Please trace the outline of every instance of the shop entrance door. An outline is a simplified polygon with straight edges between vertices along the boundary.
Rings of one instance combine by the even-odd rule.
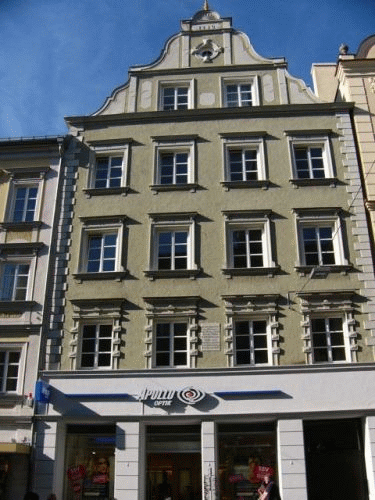
[[[202,500],[201,481],[201,453],[149,453],[148,458],[147,491],[147,500],[164,500],[169,497],[173,500]]]
[[[334,420],[330,421],[304,422],[308,496],[309,500],[319,500],[323,498],[329,500],[364,500],[368,499],[362,441],[361,424],[360,420]]]

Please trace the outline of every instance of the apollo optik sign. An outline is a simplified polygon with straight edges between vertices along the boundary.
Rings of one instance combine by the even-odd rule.
[[[194,405],[204,399],[206,395],[205,391],[192,387],[187,387],[181,390],[171,389],[160,389],[146,388],[139,394],[135,397],[140,401],[145,403],[149,402],[153,403],[153,406],[158,406],[167,407],[172,405],[177,400],[187,405]]]

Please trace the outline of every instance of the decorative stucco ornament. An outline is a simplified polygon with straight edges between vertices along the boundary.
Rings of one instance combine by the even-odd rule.
[[[196,57],[204,62],[209,62],[218,56],[222,51],[223,53],[223,48],[220,47],[210,39],[203,39],[202,43],[192,50],[192,54],[196,56]]]
[[[375,93],[375,77],[369,77],[370,89],[372,93]]]

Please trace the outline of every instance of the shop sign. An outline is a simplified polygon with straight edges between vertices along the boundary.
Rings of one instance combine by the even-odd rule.
[[[169,389],[155,389],[145,388],[140,394],[136,396],[139,401],[144,402],[152,401],[153,406],[169,407],[177,400],[187,405],[194,405],[204,399],[206,395],[206,393],[200,389],[191,387],[187,387],[181,390]]]
[[[49,403],[50,399],[50,394],[51,392],[50,387],[46,382],[42,380],[38,380],[35,385],[35,400],[38,402],[45,403]]]

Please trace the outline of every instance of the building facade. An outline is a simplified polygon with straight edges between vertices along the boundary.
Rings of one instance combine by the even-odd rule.
[[[48,137],[37,139],[10,139],[0,141],[0,288],[0,500],[22,498],[28,487],[33,433],[34,393],[38,372],[43,327],[46,318],[45,301],[49,289],[47,280],[49,271],[56,203],[60,173],[63,137]]]
[[[33,488],[43,497],[54,490],[59,499],[154,500],[161,498],[223,500],[258,498],[257,489],[265,473],[274,473],[284,500],[319,499],[323,490],[331,498],[374,498],[375,412],[372,390],[374,379],[374,304],[367,291],[375,288],[369,233],[351,123],[352,103],[320,101],[302,81],[289,76],[285,59],[267,59],[256,53],[246,35],[233,28],[231,19],[222,17],[205,3],[203,9],[181,24],[181,31],[168,40],[157,62],[129,69],[129,82],[117,88],[94,115],[66,118],[71,136],[66,153],[63,196],[57,229],[56,270],[43,373],[44,396],[39,399],[35,418],[36,438]]]
[[[312,72],[315,93],[322,99],[326,101],[346,101],[355,103],[352,115],[355,138],[365,187],[366,205],[371,223],[373,235],[375,227],[375,124],[374,116],[375,110],[375,34],[362,41],[356,53],[350,53],[348,47],[343,44],[340,48],[340,52],[337,63],[318,63],[313,65]]]

